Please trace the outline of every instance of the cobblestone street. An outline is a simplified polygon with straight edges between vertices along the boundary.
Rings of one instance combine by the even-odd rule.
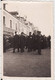
[[[4,59],[4,76],[9,76],[22,77],[50,77],[51,75],[51,61],[50,57],[51,59],[50,49],[43,49],[42,51],[42,55],[38,55],[38,54],[37,50],[36,52],[27,52],[26,49],[24,53],[19,52],[18,54],[17,50],[15,54],[14,52],[13,54],[12,49],[9,50],[5,53],[3,54],[4,56],[3,55]]]

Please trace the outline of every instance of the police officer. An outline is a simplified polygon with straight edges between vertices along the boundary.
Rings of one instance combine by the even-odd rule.
[[[32,37],[31,32],[29,32],[28,41],[28,52],[32,51]]]
[[[25,42],[25,37],[23,32],[21,32],[20,41],[20,43],[21,53],[24,52]]]
[[[15,36],[13,38],[13,53],[15,53],[15,49],[17,48],[19,53],[19,34],[18,36],[16,31],[15,33]]]

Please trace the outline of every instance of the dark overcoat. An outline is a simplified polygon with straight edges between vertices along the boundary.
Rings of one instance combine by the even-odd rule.
[[[13,46],[14,48],[18,48],[20,44],[19,35],[16,34],[13,38]]]
[[[22,35],[20,37],[20,48],[24,48],[25,46],[25,37],[26,36]]]
[[[32,46],[33,50],[36,50],[38,45],[37,42],[37,35],[33,34],[32,41],[33,39],[33,43]]]
[[[32,35],[28,36],[28,48],[32,49],[33,42],[32,44],[33,41],[32,40]]]

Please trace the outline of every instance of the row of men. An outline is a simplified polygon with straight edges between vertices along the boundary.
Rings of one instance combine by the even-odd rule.
[[[30,51],[38,49],[38,53],[41,54],[41,49],[40,42],[41,42],[40,37],[40,33],[39,31],[36,36],[35,34],[31,35],[31,32],[29,32],[29,36],[25,38],[24,33],[22,31],[20,38],[17,34],[17,32],[15,32],[15,35],[13,39],[13,53],[15,53],[15,49],[18,48],[18,53],[19,51],[19,47],[21,50],[21,52],[24,52],[25,44],[27,49],[28,47],[28,52],[30,52]]]
[[[41,48],[43,48],[47,47],[47,43],[46,39],[47,38],[43,39],[42,40],[41,33],[40,31],[37,31],[37,35],[35,31],[32,36],[30,31],[29,36],[26,36],[25,38],[23,31],[20,36],[16,34],[18,33],[16,31],[15,33],[15,37],[14,35],[12,42],[11,40],[13,47],[13,53],[15,53],[15,49],[17,48],[19,53],[19,47],[21,50],[21,52],[25,52],[24,51],[25,46],[28,50],[28,52],[32,51],[33,49],[35,51],[37,49],[39,54],[41,54]],[[41,43],[42,43],[42,44],[41,45]],[[44,45],[44,46],[43,47],[43,45]]]

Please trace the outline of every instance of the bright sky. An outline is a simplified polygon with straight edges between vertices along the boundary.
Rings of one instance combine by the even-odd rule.
[[[10,11],[16,11],[20,14],[19,15],[23,16],[27,16],[27,20],[33,23],[35,27],[39,27],[38,28],[41,32],[42,34],[47,36],[50,35],[51,35],[51,29],[53,26],[53,6],[52,2],[37,2],[33,3],[29,2],[21,3],[22,2],[18,3],[19,2],[15,3],[8,3],[6,7],[7,10]]]

